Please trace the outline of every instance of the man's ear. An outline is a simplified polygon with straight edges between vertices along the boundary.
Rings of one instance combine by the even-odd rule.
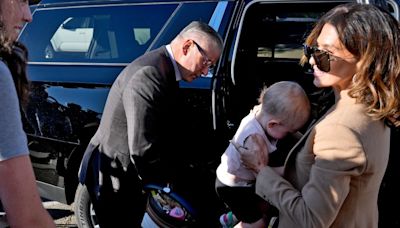
[[[192,44],[192,40],[188,39],[183,42],[182,51],[183,55],[187,55],[189,49]]]

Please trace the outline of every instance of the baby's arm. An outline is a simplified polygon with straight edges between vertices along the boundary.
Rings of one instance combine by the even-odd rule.
[[[283,176],[284,170],[284,166],[279,166],[277,167],[271,167],[273,170],[281,176]]]

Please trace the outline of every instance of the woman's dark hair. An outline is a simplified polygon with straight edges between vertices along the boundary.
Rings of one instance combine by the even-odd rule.
[[[5,30],[4,22],[0,20],[0,60],[4,62],[8,67],[12,75],[17,92],[20,103],[22,107],[26,105],[28,99],[29,93],[29,83],[26,72],[26,68],[28,56],[27,48],[22,44],[9,39]],[[3,10],[8,10],[6,9],[2,9],[2,4],[0,4],[0,15]]]
[[[12,75],[17,92],[20,103],[22,106],[26,105],[28,99],[29,93],[29,82],[26,73],[26,69],[28,54],[26,47],[22,43],[16,42],[11,42],[5,34],[4,30],[4,26],[1,20],[0,22],[0,58],[8,67]]]
[[[29,83],[26,72],[26,69],[28,54],[26,47],[22,44],[18,42],[14,42],[14,44],[10,48],[6,48],[5,49],[3,45],[0,50],[0,57],[3,62],[7,65],[12,75],[18,96],[21,106],[25,106],[28,100],[29,94]]]

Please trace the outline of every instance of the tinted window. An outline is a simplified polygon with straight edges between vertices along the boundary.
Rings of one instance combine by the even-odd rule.
[[[105,7],[99,6],[89,7],[49,9],[39,10],[35,12],[33,22],[28,25],[19,39],[27,45],[30,52],[30,61],[37,62],[96,62],[127,63],[144,53],[147,49],[176,8],[178,4],[153,4],[151,5],[123,5],[119,6],[115,5]]]
[[[181,4],[179,8],[175,12],[174,16],[168,24],[165,29],[160,35],[159,39],[155,42],[153,48],[157,48],[166,43],[169,43],[175,36],[180,31],[188,24],[193,20],[197,20],[202,21],[211,25],[218,31],[220,26],[221,20],[219,20],[216,24],[212,24],[211,20],[214,14],[219,14],[223,16],[225,12],[225,9],[219,12],[215,12],[217,5],[221,5],[225,4],[228,5],[228,2],[218,2],[220,3],[212,2],[203,2],[199,3],[187,3]]]
[[[338,3],[294,4],[289,9],[286,4],[269,4],[257,3],[250,6],[245,13],[237,48],[236,64],[241,66],[235,66],[239,71],[243,69],[242,63],[253,70],[256,67],[263,67],[270,62],[285,61],[298,62],[302,55],[303,51],[302,45],[306,37],[319,17]],[[247,69],[245,72],[249,72]]]
[[[326,9],[322,9],[316,5],[312,7],[300,4],[292,9],[287,9],[287,7],[280,5],[273,6],[268,4],[255,5],[247,11],[243,28],[240,44],[253,48],[255,56],[259,58],[286,59],[299,59],[302,54],[302,44],[308,32],[316,21]]]

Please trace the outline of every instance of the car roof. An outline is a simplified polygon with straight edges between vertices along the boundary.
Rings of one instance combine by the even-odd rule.
[[[31,4],[31,10],[35,10],[37,8],[59,7],[78,6],[104,4],[155,4],[176,3],[185,3],[194,2],[198,3],[205,2],[221,2],[222,0],[41,0],[38,1],[30,0]],[[224,0],[222,1],[234,1],[238,1],[236,0]],[[253,1],[251,0],[244,0],[247,1]]]
[[[232,1],[239,1],[237,0],[35,0],[30,0],[35,7],[45,7],[49,5],[54,6],[64,6],[81,5],[104,4],[127,3],[148,3],[152,4],[163,3],[167,3],[194,2],[209,2]],[[380,5],[384,5],[388,1],[394,1],[392,0],[356,0],[354,1],[368,2],[372,4]],[[256,2],[259,0],[243,0],[246,5],[252,2]],[[34,2],[38,4],[34,4]],[[333,1],[329,0],[327,1]]]
[[[154,3],[175,2],[188,2],[193,1],[198,2],[201,0],[41,0],[38,4],[44,5],[47,4],[72,4],[70,5],[77,4],[88,4],[107,3]],[[205,0],[203,1],[212,2],[217,2],[222,0]]]

